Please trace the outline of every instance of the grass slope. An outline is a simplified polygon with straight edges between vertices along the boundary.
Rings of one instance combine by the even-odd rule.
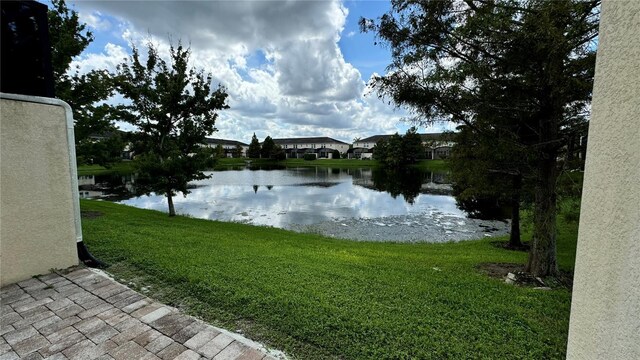
[[[253,159],[249,161],[254,165],[278,165],[290,167],[374,167],[379,165],[379,161],[373,160],[341,159],[321,159],[310,161],[306,161],[302,159],[289,159],[282,161],[277,161],[262,159]],[[128,161],[122,162],[113,164],[108,168],[98,165],[82,165],[78,166],[78,175],[82,176],[111,174],[109,173],[127,174],[135,172],[134,162]],[[414,165],[427,170],[443,172],[448,171],[448,165],[442,160],[423,160]],[[215,168],[224,168],[234,166],[246,166],[246,159],[240,158],[224,158],[219,160]]]
[[[110,270],[119,278],[135,278],[155,290],[151,295],[219,325],[242,330],[249,336],[304,359],[398,359],[419,358],[424,359],[461,358],[520,359],[565,358],[571,294],[565,290],[542,291],[508,285],[478,272],[474,266],[486,262],[525,262],[526,254],[496,248],[487,240],[442,244],[404,244],[342,241],[309,234],[301,234],[277,229],[180,217],[169,218],[163,213],[96,201],[81,201],[82,210],[102,212],[103,216],[83,219],[84,238],[94,255],[112,264]],[[558,239],[560,265],[566,269],[572,268],[575,255],[576,225],[561,225]]]
[[[77,168],[79,176],[100,175],[108,174],[112,173],[125,174],[129,174],[134,172],[133,162],[129,161],[124,161],[112,164],[109,168],[104,167],[99,165],[81,165]]]
[[[304,166],[317,167],[375,167],[381,164],[375,160],[343,159],[320,159],[309,161],[301,159],[287,159],[283,161],[276,161],[264,159],[250,159],[252,165],[278,165],[296,167]],[[420,160],[417,164],[413,165],[427,170],[438,171],[448,171],[448,164],[442,160]],[[224,158],[218,160],[217,166],[221,167],[230,166],[245,166],[248,159],[232,158]]]

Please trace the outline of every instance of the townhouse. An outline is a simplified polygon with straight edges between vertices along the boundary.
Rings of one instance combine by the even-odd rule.
[[[425,159],[442,159],[446,158],[450,155],[451,149],[454,144],[452,134],[448,133],[425,133],[423,134],[419,134],[422,140],[422,143],[425,148]],[[375,135],[362,139],[358,139],[353,143],[353,147],[349,153],[349,158],[357,158],[364,159],[371,158],[373,154],[373,149],[379,140],[386,140],[394,135]]]
[[[336,149],[341,156],[349,151],[350,144],[342,141],[327,137],[302,137],[300,138],[274,138],[273,140],[275,144],[280,145],[285,152],[287,158],[302,158],[306,154],[315,154],[317,158],[333,158],[333,153]]]
[[[205,138],[206,143],[205,146],[212,148],[216,148],[219,144],[224,150],[225,156],[230,158],[236,156],[237,150],[239,146],[241,150],[240,153],[240,157],[246,157],[249,145],[239,141],[215,138]]]

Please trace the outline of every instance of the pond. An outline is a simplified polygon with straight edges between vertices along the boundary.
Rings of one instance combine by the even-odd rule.
[[[508,227],[506,222],[471,219],[462,211],[457,208],[455,198],[450,195],[450,187],[446,182],[446,175],[413,169],[397,172],[374,168],[283,167],[279,168],[237,168],[208,172],[211,178],[194,182],[187,197],[179,195],[174,198],[176,212],[198,218],[270,226],[304,232],[320,233],[329,236],[357,240],[418,242],[437,242],[468,239],[505,234]],[[166,198],[158,195],[134,196],[135,178],[131,176],[80,177],[81,196],[86,197],[102,197],[139,208],[167,211]]]

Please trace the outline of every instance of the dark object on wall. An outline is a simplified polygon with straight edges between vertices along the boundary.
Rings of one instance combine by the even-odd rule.
[[[81,262],[86,266],[94,268],[104,268],[108,267],[108,265],[94,257],[89,251],[83,241],[78,241],[77,246],[78,256]]]
[[[1,51],[2,57],[1,61],[0,92],[47,97],[54,97],[54,85],[47,15],[47,6],[34,1],[0,1],[1,15]]]

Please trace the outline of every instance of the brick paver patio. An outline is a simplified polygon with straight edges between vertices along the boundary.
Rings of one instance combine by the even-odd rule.
[[[241,336],[212,326],[185,314],[176,309],[154,301],[99,273],[86,269],[79,269],[64,275],[53,273],[6,286],[0,290],[1,319],[0,324],[0,360],[11,359],[217,359],[260,360],[275,359],[264,347]]]

